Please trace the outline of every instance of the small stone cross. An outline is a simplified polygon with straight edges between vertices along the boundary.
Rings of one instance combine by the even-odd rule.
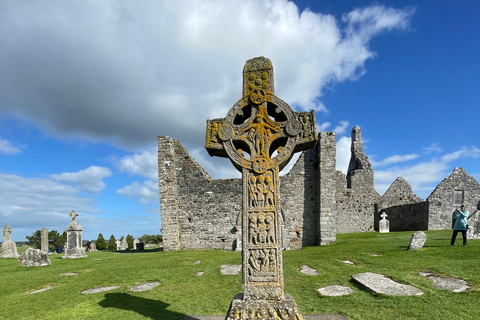
[[[242,254],[243,298],[234,299],[227,315],[227,319],[246,319],[252,315],[260,315],[269,310],[269,317],[277,319],[301,320],[302,316],[292,297],[283,295],[283,271],[280,227],[281,223],[281,209],[279,203],[280,186],[279,171],[285,167],[295,152],[305,150],[314,146],[317,140],[315,115],[314,111],[308,112],[294,112],[287,103],[275,96],[274,91],[273,67],[270,60],[263,57],[247,60],[243,72],[243,97],[234,105],[223,119],[207,120],[206,143],[205,147],[211,156],[227,157],[242,174],[243,186],[242,231]]]
[[[11,234],[12,230],[9,225],[5,225],[5,226],[2,231],[2,235],[5,239],[6,240],[4,241],[11,240]]]
[[[72,219],[73,222],[75,219],[79,214],[75,212],[77,211],[74,210],[73,209],[69,215]]]
[[[384,220],[385,220],[387,216],[388,215],[384,212],[379,216]]]

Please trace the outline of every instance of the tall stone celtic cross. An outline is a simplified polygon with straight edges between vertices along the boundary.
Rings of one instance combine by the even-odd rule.
[[[11,240],[11,234],[12,230],[9,225],[5,225],[5,226],[2,231],[2,236],[4,236],[5,241],[10,240]]]
[[[303,319],[291,296],[285,296],[283,289],[283,274],[281,236],[280,230],[281,216],[279,201],[280,188],[279,171],[285,167],[295,152],[305,150],[314,146],[317,140],[315,116],[314,112],[294,112],[289,105],[274,95],[273,67],[270,59],[259,57],[247,61],[243,70],[243,96],[229,111],[224,119],[207,120],[206,141],[205,147],[210,155],[229,158],[235,167],[242,172],[243,186],[242,235],[243,296],[234,298],[226,319],[263,319],[261,313],[266,312],[276,319],[275,315],[280,319]]]

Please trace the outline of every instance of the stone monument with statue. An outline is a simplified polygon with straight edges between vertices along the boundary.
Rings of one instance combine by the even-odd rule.
[[[303,320],[302,316],[292,296],[284,293],[281,235],[281,210],[279,203],[280,186],[279,171],[285,167],[295,152],[312,148],[317,141],[315,112],[294,112],[289,105],[274,94],[274,80],[272,63],[268,58],[259,57],[247,61],[243,70],[243,96],[229,111],[224,119],[207,120],[206,139],[206,148],[210,156],[227,157],[242,174],[243,186],[242,225],[242,264],[243,294],[239,294],[234,297],[227,315],[226,320],[241,319],[262,319]]]
[[[11,240],[11,235],[12,229],[9,225],[5,225],[5,226],[2,230],[2,235],[4,238],[4,240],[2,244],[2,251],[0,255],[0,258],[17,258],[21,255],[18,254],[17,247],[15,242]]]
[[[85,249],[82,245],[82,234],[83,228],[77,223],[76,218],[79,215],[73,209],[69,215],[72,219],[72,220],[65,230],[67,234],[67,240],[66,244],[65,255],[61,258],[66,259],[72,259],[88,257],[85,253]]]

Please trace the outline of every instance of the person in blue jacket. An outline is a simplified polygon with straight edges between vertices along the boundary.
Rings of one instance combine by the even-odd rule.
[[[460,231],[462,232],[463,242],[463,246],[467,246],[467,220],[469,216],[469,212],[466,208],[464,204],[460,205],[460,209],[456,209],[453,214],[453,220],[454,218],[455,222],[453,225],[453,232],[451,240],[450,246],[453,246],[455,242],[458,232]]]

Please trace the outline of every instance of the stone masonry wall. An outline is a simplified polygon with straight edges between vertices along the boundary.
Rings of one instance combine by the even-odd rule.
[[[401,177],[398,177],[387,190],[381,198],[381,202],[378,210],[375,215],[375,230],[378,230],[378,224],[382,211],[387,214],[387,219],[390,223],[390,231],[409,231],[428,230],[428,203],[415,195],[409,183]]]
[[[468,222],[472,229],[468,233],[469,238],[480,238],[480,225],[479,212],[475,212],[480,204],[480,184],[472,176],[467,174],[463,168],[456,167],[450,176],[444,179],[429,196],[427,200],[429,204],[429,213],[428,230],[451,229],[451,217],[454,210],[462,203],[466,205],[466,208],[472,216]]]

